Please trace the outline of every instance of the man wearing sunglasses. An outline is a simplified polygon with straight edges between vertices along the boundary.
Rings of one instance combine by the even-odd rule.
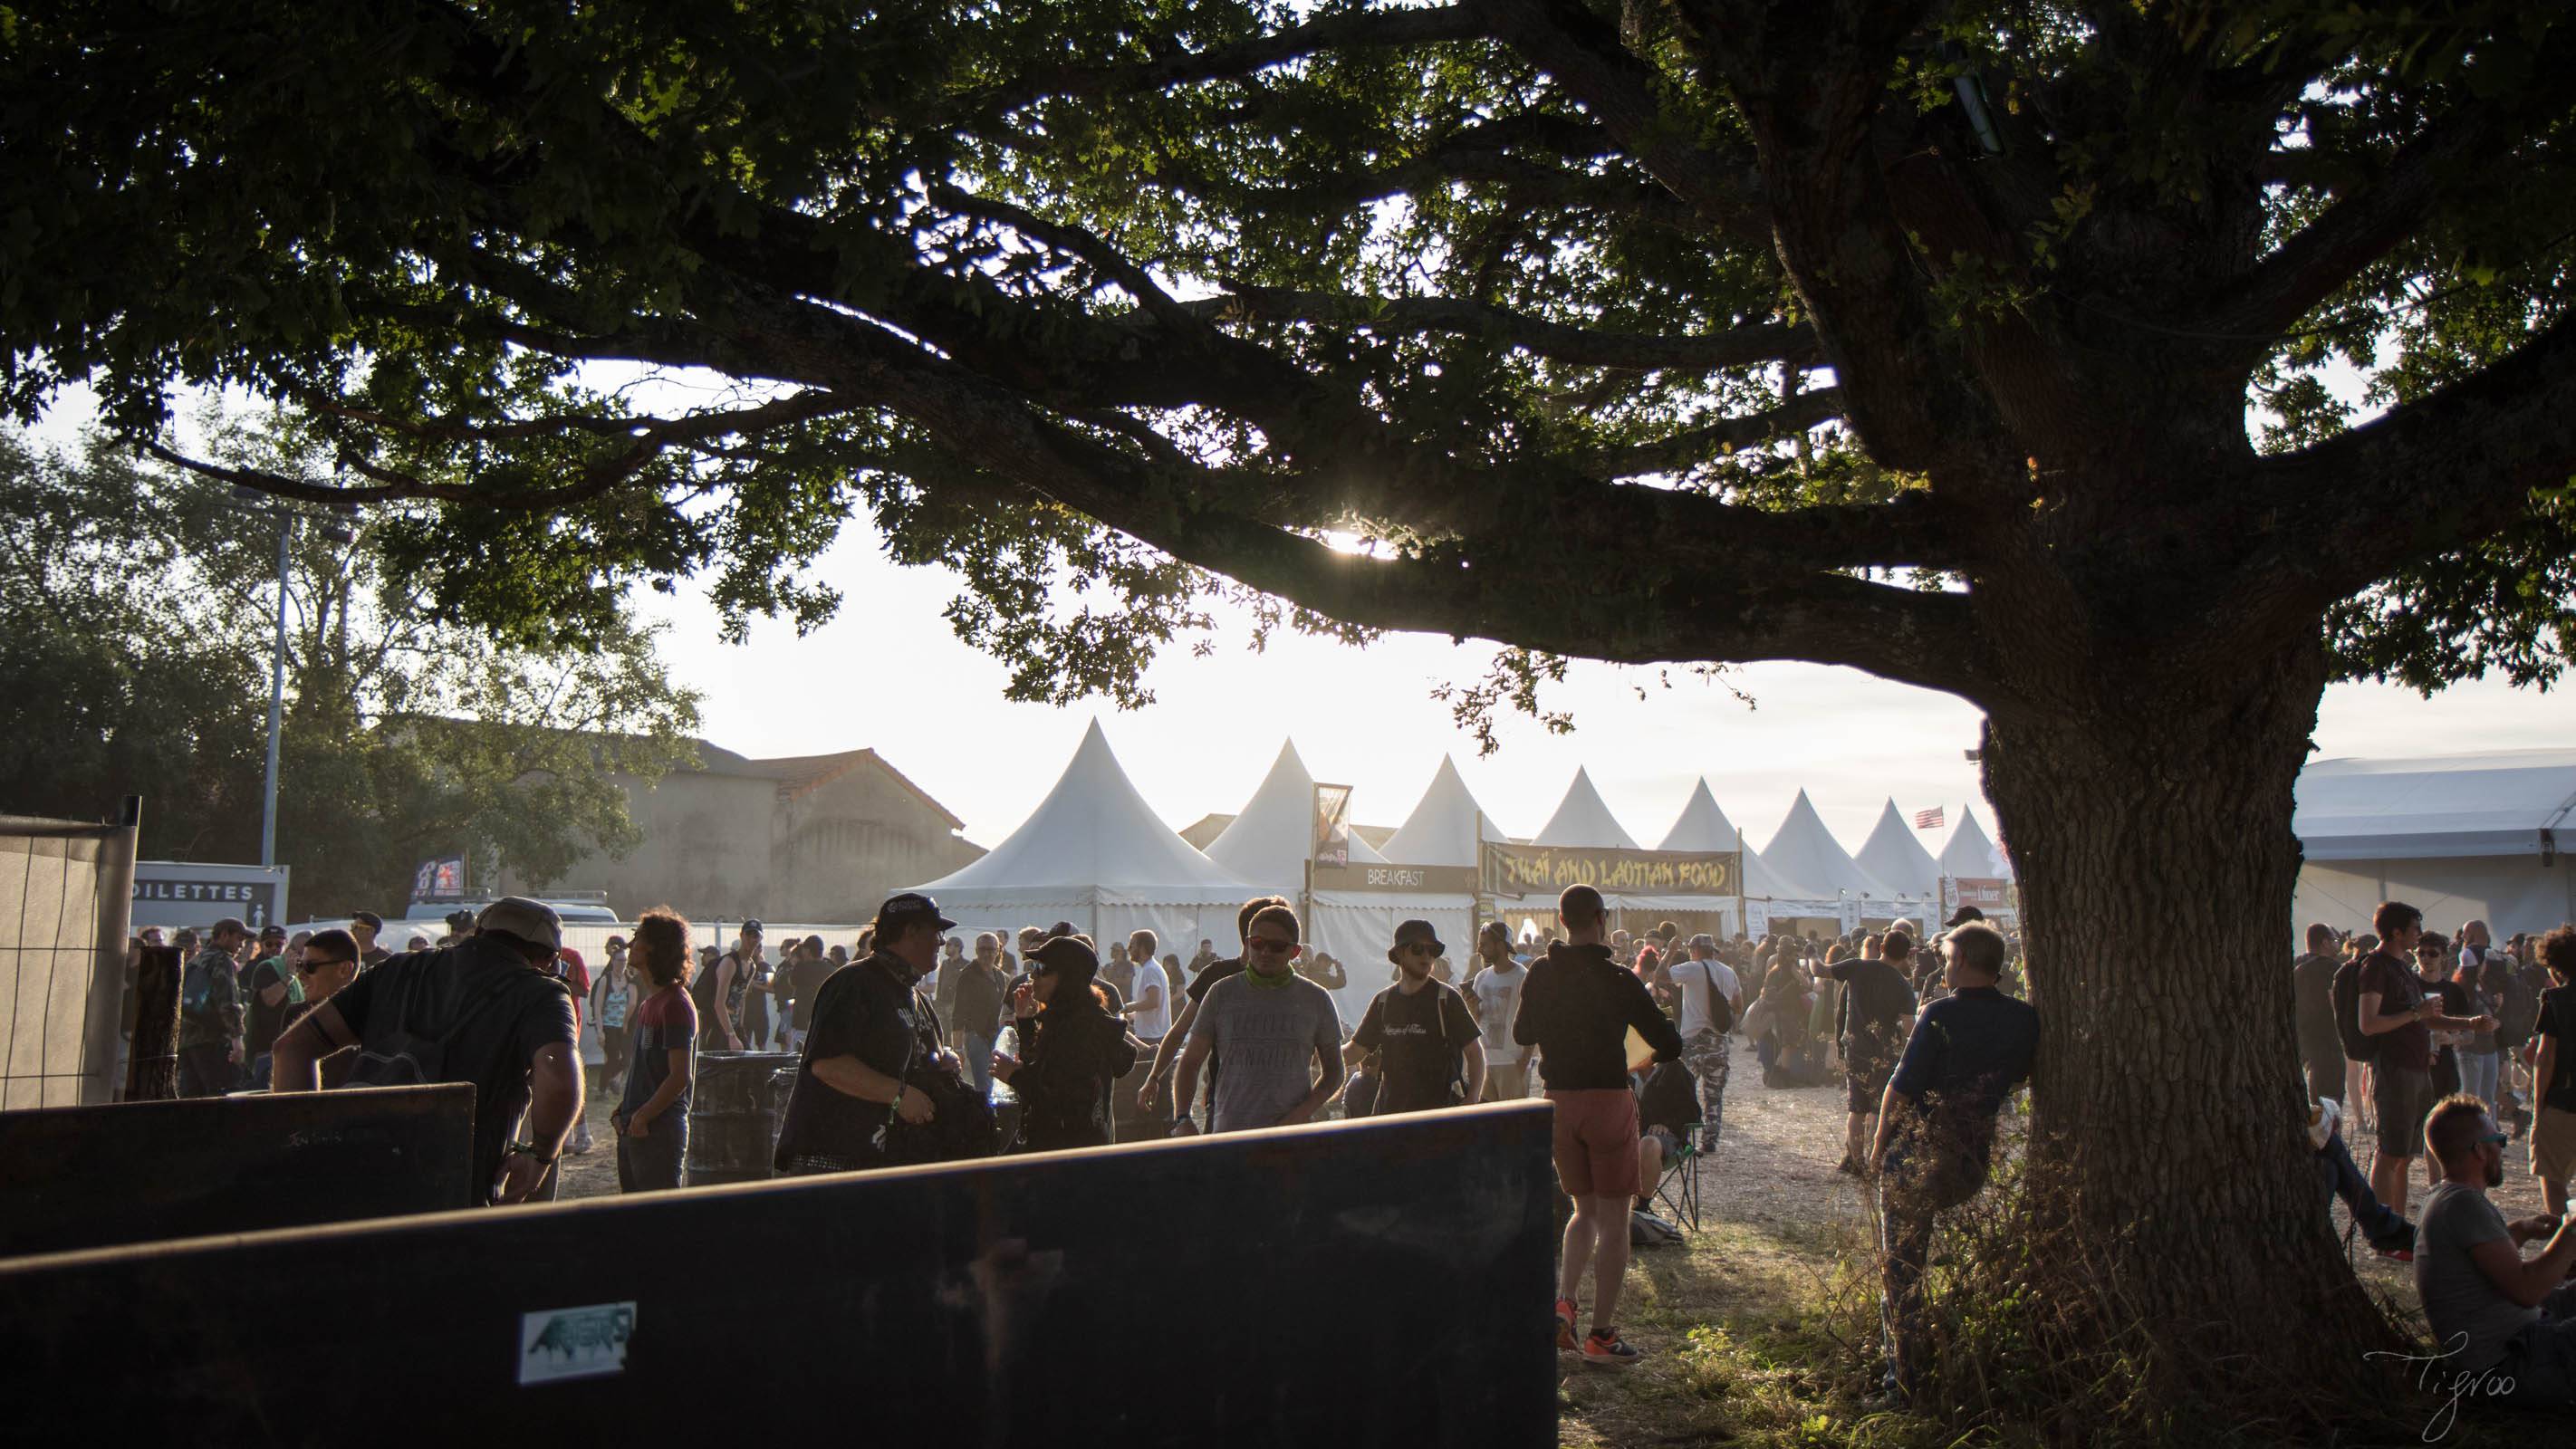
[[[1290,906],[1267,906],[1252,917],[1244,936],[1243,971],[1220,980],[1200,999],[1178,1070],[1178,1102],[1190,1102],[1202,1067],[1214,1053],[1222,1053],[1225,1068],[1212,1093],[1211,1128],[1220,1133],[1310,1122],[1343,1087],[1341,1024],[1331,994],[1295,972],[1301,924]]]
[[[1381,1053],[1383,1079],[1374,1103],[1375,1115],[1417,1111],[1482,1100],[1487,1068],[1474,1014],[1457,990],[1433,978],[1433,969],[1446,950],[1429,921],[1407,920],[1398,925],[1389,958],[1399,970],[1399,980],[1373,998],[1344,1055],[1353,1067],[1373,1052]],[[1458,1096],[1457,1086],[1463,1079],[1465,1096]]]
[[[354,979],[365,952],[352,931],[334,929],[317,933],[307,942],[294,967],[303,999],[289,1008],[280,1036],[304,1015],[332,997]],[[325,1058],[319,1065],[320,1085],[328,1090],[344,1085],[355,1062],[355,1052],[341,1050]],[[266,1083],[274,1080],[274,1063],[271,1059]]]
[[[2413,1268],[2437,1357],[2426,1375],[2446,1385],[2473,1384],[2464,1394],[2476,1400],[2505,1399],[2522,1408],[2576,1403],[2576,1287],[2566,1280],[2576,1261],[2576,1233],[2563,1220],[2539,1216],[2507,1222],[2486,1193],[2503,1182],[2504,1134],[2482,1100],[2462,1093],[2439,1102],[2423,1124],[2425,1146],[2442,1174],[2420,1220]],[[2545,1239],[2539,1256],[2524,1260],[2522,1245]]]

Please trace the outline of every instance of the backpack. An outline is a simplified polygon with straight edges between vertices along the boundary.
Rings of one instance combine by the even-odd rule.
[[[735,960],[737,974],[743,968],[732,952],[726,952],[711,968],[693,973],[689,987],[689,992],[700,1023],[701,1043],[714,1041],[724,1034],[715,1029],[715,1023],[725,1015],[723,999],[717,994],[716,985],[727,960]]]
[[[495,970],[493,981],[479,994],[460,1003],[457,1016],[444,1033],[432,1038],[413,1031],[409,1011],[418,1004],[424,980],[409,982],[389,1026],[378,1017],[370,1020],[366,1039],[359,1044],[345,1085],[381,1087],[421,1085],[464,1079],[447,1075],[446,1048],[472,1023],[509,995],[520,981],[506,970]],[[532,972],[529,978],[547,981],[569,994],[558,979]]]
[[[2519,978],[2509,974],[2504,980],[2496,1036],[2499,1050],[2508,1053],[2518,1050],[2531,1039],[2536,1029],[2539,1010],[2538,999]]]
[[[2356,957],[2339,964],[2331,981],[2331,1000],[2336,1029],[2346,1058],[2356,1062],[2375,1061],[2381,1038],[2362,1032],[2359,1021],[2362,965],[2368,957]]]
[[[1729,998],[1714,990],[1714,972],[1710,968],[1715,962],[1684,963],[1702,965],[1702,984],[1706,999],[1707,1012],[1713,1031],[1722,1038],[1734,1030],[1735,1020],[1732,1004]]]

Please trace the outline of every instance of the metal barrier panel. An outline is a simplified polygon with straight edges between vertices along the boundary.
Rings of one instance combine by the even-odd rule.
[[[1549,1315],[1555,1249],[1547,1107],[1499,1104],[1358,1123],[419,1218],[0,1263],[0,1360],[12,1366],[12,1442],[470,1442],[574,1434],[584,1443],[846,1442],[957,1445],[1319,1445],[1539,1449],[1556,1441],[1556,1386]]]
[[[0,1256],[44,1253],[461,1209],[470,1203],[473,1088],[451,1085],[141,1102],[0,1114]]]

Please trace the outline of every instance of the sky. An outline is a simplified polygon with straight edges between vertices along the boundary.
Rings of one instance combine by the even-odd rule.
[[[836,619],[801,640],[787,623],[756,623],[745,645],[725,645],[704,594],[637,595],[638,610],[671,626],[661,645],[676,677],[703,692],[703,736],[753,758],[872,748],[965,821],[966,839],[995,846],[1039,804],[1096,716],[1142,796],[1177,830],[1207,814],[1239,810],[1290,738],[1317,780],[1353,785],[1352,819],[1364,824],[1401,824],[1448,752],[1488,813],[1508,835],[1530,836],[1544,824],[1581,765],[1631,835],[1651,847],[1669,827],[1699,776],[1758,849],[1803,788],[1845,847],[1857,849],[1891,796],[1906,816],[1940,804],[1953,824],[1966,801],[1991,825],[1967,751],[1976,745],[1980,713],[1961,700],[1840,668],[1784,663],[1747,666],[1730,676],[1750,706],[1721,685],[1685,676],[1664,687],[1656,672],[1577,662],[1542,705],[1573,712],[1575,732],[1555,737],[1524,716],[1504,723],[1497,752],[1484,758],[1431,692],[1440,682],[1478,679],[1495,646],[1424,635],[1390,635],[1363,649],[1284,633],[1256,655],[1241,625],[1221,633],[1210,658],[1171,648],[1146,676],[1157,702],[1127,713],[1095,700],[1064,708],[1006,702],[1004,668],[955,639],[940,611],[958,589],[946,572],[890,564],[864,520],[853,520],[821,568],[847,596]],[[2576,739],[2576,691],[2540,693],[2484,681],[2425,700],[2399,687],[2348,685],[2329,689],[2315,736],[2319,758],[2565,746]],[[875,697],[863,683],[896,660],[909,681],[899,699]],[[1921,837],[1937,852],[1944,832]]]

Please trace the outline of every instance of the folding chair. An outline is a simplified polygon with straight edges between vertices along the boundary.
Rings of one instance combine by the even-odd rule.
[[[1681,1147],[1667,1155],[1654,1194],[1657,1201],[1679,1221],[1694,1231],[1700,1230],[1700,1186],[1696,1168],[1700,1157],[1697,1147],[1702,1124],[1695,1122],[1680,1128]]]

